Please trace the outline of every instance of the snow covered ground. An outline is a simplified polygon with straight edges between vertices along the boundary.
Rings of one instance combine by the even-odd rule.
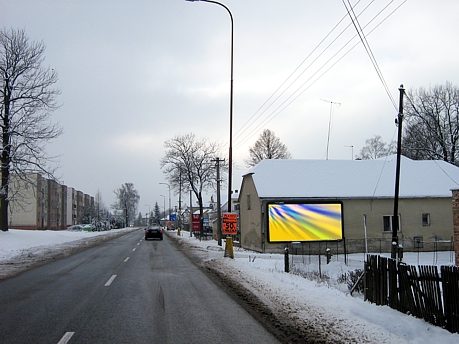
[[[167,232],[168,236],[184,245],[188,245],[202,260],[204,265],[216,269],[230,278],[235,279],[265,303],[274,313],[288,318],[295,327],[313,328],[324,333],[327,343],[341,342],[346,343],[459,343],[459,334],[454,334],[413,317],[402,314],[386,306],[377,306],[363,301],[362,296],[356,293],[351,296],[346,285],[337,282],[343,273],[363,268],[363,254],[349,256],[348,265],[344,265],[344,256],[332,257],[332,262],[327,265],[324,258],[319,271],[319,265],[317,257],[302,256],[290,257],[294,265],[289,273],[284,273],[284,256],[275,254],[260,254],[238,248],[234,250],[235,259],[224,258],[224,247],[220,247],[215,240],[201,241],[190,237],[188,232],[182,231],[181,236],[174,232]],[[35,265],[70,254],[76,250],[96,244],[135,229],[131,228],[114,230],[106,232],[30,231],[11,230],[7,232],[0,232],[0,279],[14,274]],[[415,253],[405,253],[404,261],[412,265],[422,264],[453,265],[453,255],[449,252],[419,254]]]

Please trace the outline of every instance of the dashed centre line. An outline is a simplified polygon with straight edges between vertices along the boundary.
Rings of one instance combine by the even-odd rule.
[[[59,344],[64,344],[68,343],[71,338],[74,334],[76,332],[66,332],[63,337],[62,337],[58,343]]]
[[[58,344],[67,344],[75,333],[76,332],[66,332],[63,337],[59,340]],[[106,287],[111,285],[114,280],[117,276],[118,275],[112,275],[109,279],[105,284]],[[129,261],[130,257],[129,256],[125,258],[123,262],[125,262]],[[136,248],[133,248],[132,251],[136,251]],[[138,246],[140,245],[140,241],[137,245]]]
[[[118,275],[112,275],[108,281],[106,282],[105,286],[110,286],[113,281],[117,276]]]

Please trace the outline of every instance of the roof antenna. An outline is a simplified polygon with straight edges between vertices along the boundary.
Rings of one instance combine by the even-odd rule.
[[[335,102],[329,100],[321,99],[322,101],[329,102],[330,104],[330,112],[329,121],[328,132],[327,143],[326,156],[326,160],[328,160],[329,143],[330,139],[331,124],[332,116],[333,105],[341,105],[341,103]]]

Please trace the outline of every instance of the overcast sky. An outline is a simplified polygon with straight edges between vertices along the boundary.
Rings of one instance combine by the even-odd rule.
[[[162,208],[164,194],[168,202],[167,181],[160,168],[160,160],[164,154],[164,142],[174,136],[195,133],[197,137],[221,142],[224,147],[221,158],[227,158],[229,134],[230,49],[231,31],[230,18],[225,8],[210,3],[172,0],[0,0],[0,27],[24,29],[31,40],[42,41],[46,44],[45,65],[58,70],[61,108],[52,115],[63,126],[64,134],[47,146],[50,155],[60,155],[59,175],[65,184],[92,195],[99,190],[106,205],[114,201],[114,190],[130,181],[140,193],[139,211],[144,213],[157,202]],[[234,164],[233,188],[239,190],[249,149],[265,128],[272,130],[288,148],[294,159],[345,159],[358,155],[366,140],[380,134],[386,143],[396,138],[395,118],[397,111],[400,83],[407,89],[433,86],[449,82],[458,87],[459,1],[453,0],[375,0],[351,1],[359,18],[359,22],[391,95],[391,100],[353,26],[342,0],[309,1],[305,0],[227,0],[223,3],[231,10],[234,20],[234,71],[233,158]],[[177,197],[172,193],[172,206],[177,205]],[[225,185],[221,195],[228,194]]]

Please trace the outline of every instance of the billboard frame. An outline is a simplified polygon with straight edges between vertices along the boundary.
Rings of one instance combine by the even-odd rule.
[[[339,200],[309,200],[296,199],[294,200],[287,200],[283,201],[279,200],[271,200],[266,203],[266,209],[265,214],[267,234],[267,239],[268,243],[278,244],[279,243],[304,242],[339,242],[345,240],[344,233],[344,213],[343,202]],[[294,236],[290,233],[291,238],[288,240],[281,240],[272,238],[273,231],[271,227],[273,226],[272,221],[270,214],[270,210],[272,205],[284,207],[289,208],[289,206],[300,205],[338,205],[339,207],[340,224],[339,231],[340,234],[336,237],[332,237],[323,239],[300,239]],[[336,231],[336,228],[333,229]]]

